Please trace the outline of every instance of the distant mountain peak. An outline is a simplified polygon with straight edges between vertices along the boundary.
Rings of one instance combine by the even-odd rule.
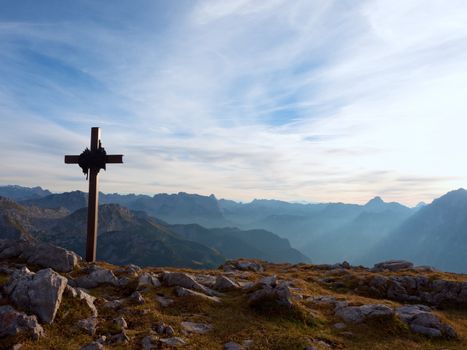
[[[375,196],[375,197],[368,201],[365,205],[366,206],[373,206],[378,205],[385,204],[385,203],[380,196]]]
[[[463,189],[464,188],[459,188],[459,189],[451,191],[433,201],[433,204],[445,204],[458,205],[467,203],[467,190]]]
[[[427,204],[426,202],[422,201],[418,203],[415,207],[417,209],[419,209],[426,206]]]

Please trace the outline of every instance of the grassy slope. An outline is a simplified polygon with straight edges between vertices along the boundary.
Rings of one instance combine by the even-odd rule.
[[[248,306],[247,297],[243,291],[227,292],[221,305],[214,304],[190,298],[179,298],[175,296],[172,288],[153,288],[143,292],[146,303],[142,305],[126,302],[124,313],[104,308],[97,302],[100,322],[96,336],[117,330],[110,320],[123,314],[129,325],[128,335],[132,338],[130,345],[110,346],[106,344],[106,348],[117,349],[138,349],[144,336],[148,335],[152,326],[161,321],[173,326],[177,336],[181,336],[189,342],[183,349],[223,349],[222,345],[229,341],[241,342],[246,339],[252,339],[254,343],[252,349],[301,349],[310,344],[310,339],[320,339],[338,349],[370,349],[374,350],[393,349],[435,350],[444,349],[467,349],[467,310],[451,309],[436,311],[436,314],[450,323],[460,335],[460,340],[433,340],[413,334],[398,320],[377,321],[348,328],[354,336],[343,335],[331,326],[338,321],[330,310],[323,307],[308,308],[302,305],[299,313],[284,313],[273,306],[269,309],[255,310]],[[83,345],[92,341],[92,337],[85,334],[75,326],[77,321],[88,316],[80,304],[65,297],[54,323],[44,327],[48,336],[36,342],[24,338],[22,350],[37,349],[78,349]],[[325,273],[310,265],[266,264],[266,272],[259,274],[253,273],[247,278],[253,281],[263,276],[275,274],[281,279],[292,280],[305,297],[316,295],[333,295],[358,303],[382,303],[395,306],[399,304],[392,301],[367,298],[356,295],[345,288],[331,290],[317,281]],[[92,295],[109,299],[128,297],[134,289],[135,283],[125,288],[101,287],[91,290]],[[180,327],[181,321],[189,321],[210,323],[214,326],[214,330],[204,335],[196,335],[184,336]],[[163,309],[155,299],[156,293],[170,297],[176,301],[173,305]],[[467,276],[432,272],[424,274],[434,277],[456,280],[467,280]],[[352,277],[361,277],[369,272],[355,268],[347,280],[352,284]],[[197,273],[222,274],[221,270],[194,271],[183,269],[176,270]],[[161,272],[161,268],[150,268],[151,272]],[[117,267],[102,263],[106,268],[119,269]],[[73,276],[81,272],[74,271]],[[143,314],[142,310],[151,310]],[[0,283],[5,283],[4,277]]]

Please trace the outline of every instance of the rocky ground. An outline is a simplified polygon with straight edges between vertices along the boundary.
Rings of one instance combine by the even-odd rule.
[[[467,276],[440,272],[428,267],[415,267],[409,262],[395,261],[378,264],[372,268],[354,267],[344,262],[336,265],[278,264],[247,260],[229,261],[216,270],[193,270],[166,268],[141,268],[137,266],[115,266],[103,263],[85,263],[74,253],[55,246],[0,239],[0,349],[176,349],[357,349],[467,349]]]

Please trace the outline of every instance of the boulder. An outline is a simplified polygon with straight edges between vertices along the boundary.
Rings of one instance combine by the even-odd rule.
[[[259,285],[275,287],[277,284],[277,276],[275,275],[270,275],[272,276],[268,276],[264,277],[258,281],[258,283]]]
[[[126,321],[123,316],[116,317],[118,318],[113,319],[113,323],[119,327],[123,329],[129,328],[128,327],[128,325]]]
[[[138,283],[138,287],[139,289],[145,287],[155,287],[157,288],[161,286],[161,284],[159,280],[156,275],[148,272],[144,272],[139,276]]]
[[[109,342],[112,344],[118,345],[121,344],[128,344],[130,340],[124,329],[123,331],[117,334],[112,335],[110,338]]]
[[[98,322],[97,317],[92,316],[92,317],[87,318],[82,320],[79,320],[77,324],[79,328],[80,328],[86,331],[89,335],[94,336],[96,332],[97,324]]]
[[[98,317],[98,313],[97,309],[94,304],[96,298],[86,292],[80,288],[74,288],[68,285],[67,284],[65,291],[65,293],[74,298],[76,298],[85,303],[91,312],[94,317]]]
[[[367,305],[355,306],[341,306],[336,308],[335,313],[336,316],[349,323],[360,323],[368,320],[374,318],[388,318],[394,316],[394,310],[386,305],[378,304],[365,304]]]
[[[325,295],[320,295],[316,296],[308,297],[305,301],[306,303],[314,305],[327,307],[330,308],[334,308],[347,306],[349,304],[344,300],[340,300],[333,296]]]
[[[225,291],[239,289],[240,287],[236,282],[229,278],[225,276],[219,275],[221,276],[217,276],[216,280],[213,286],[213,289],[220,291]]]
[[[203,274],[196,274],[198,275],[194,275],[195,280],[199,283],[206,287],[211,288],[213,288],[216,282],[216,276],[209,275]]]
[[[36,273],[30,272],[27,268],[23,268],[12,275],[8,284],[5,288],[5,291],[17,306],[24,309],[31,310],[43,322],[48,323],[52,323],[62,300],[62,296],[67,284],[67,279],[49,268],[41,270]]]
[[[34,244],[29,244],[25,245],[21,254],[20,257],[24,259],[29,263],[38,265],[44,267],[48,267],[60,272],[71,272],[81,259],[76,253],[48,243],[36,243]]]
[[[437,316],[432,313],[430,308],[424,305],[405,305],[396,309],[396,313],[399,318],[408,325],[412,332],[432,337],[436,337],[457,338],[457,334],[453,327],[441,321]]]
[[[193,333],[204,334],[212,330],[212,325],[202,323],[186,322],[181,322],[181,328],[182,326],[184,332],[187,333]]]
[[[75,280],[75,284],[79,287],[88,289],[95,288],[102,284],[108,284],[116,286],[120,286],[119,281],[112,271],[104,268],[101,268],[97,266],[93,266],[90,270],[88,274],[80,277]]]
[[[284,306],[290,309],[293,305],[292,298],[292,294],[289,287],[286,283],[282,282],[277,285],[278,286],[273,287],[269,285],[264,285],[264,287],[255,291],[249,295],[249,301],[250,305],[257,305],[262,303],[265,301],[272,301],[281,306]]]
[[[141,293],[137,291],[135,291],[130,297],[130,299],[134,301],[135,303],[140,304],[144,304],[145,302],[145,301]]]
[[[172,326],[164,324],[165,323],[158,323],[154,328],[157,333],[169,336],[173,336],[175,333],[175,332]]]
[[[262,272],[264,271],[264,267],[260,264],[254,261],[244,260],[245,259],[240,259],[238,260],[230,260],[223,264],[222,267],[225,271],[229,271],[238,270],[245,271]]]
[[[166,346],[176,347],[183,346],[187,344],[182,338],[178,337],[173,337],[169,338],[163,338],[159,339],[159,343]]]
[[[42,327],[38,322],[37,318],[33,315],[29,316],[24,313],[16,311],[12,306],[8,305],[0,306],[0,338],[8,336],[15,336],[19,334],[26,334],[30,336],[36,340],[40,337],[44,336],[44,331]]]
[[[117,300],[108,301],[103,304],[104,307],[111,309],[116,310],[122,307],[123,306],[123,302],[121,300],[117,299]]]
[[[200,292],[210,296],[218,296],[221,295],[217,292],[208,288],[197,282],[193,276],[189,274],[185,273],[177,272],[162,272],[162,278],[163,284],[167,286],[176,286],[185,288]]]
[[[198,292],[182,287],[176,287],[175,291],[177,296],[182,297],[195,297],[206,300],[211,301],[216,303],[220,303],[221,301],[219,297],[213,296],[209,296],[205,294]]]
[[[408,261],[402,260],[389,260],[387,261],[386,261],[375,264],[371,271],[376,272],[380,272],[386,270],[393,271],[397,271],[414,268],[414,264]]]

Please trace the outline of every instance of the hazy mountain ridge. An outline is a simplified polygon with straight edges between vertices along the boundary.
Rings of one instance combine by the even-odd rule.
[[[422,207],[417,212],[398,227],[391,231],[384,240],[380,242],[373,252],[369,253],[362,259],[362,263],[370,263],[378,259],[383,259],[387,257],[408,259],[422,265],[431,265],[444,270],[456,272],[467,272],[467,190],[459,189],[450,192],[435,200],[430,204]]]
[[[451,192],[435,200],[430,204],[421,204],[412,209],[395,202],[386,203],[379,197],[373,198],[364,205],[337,203],[304,204],[270,200],[255,200],[249,203],[241,203],[224,199],[217,200],[214,196],[205,196],[184,194],[147,196],[139,195],[101,195],[104,200],[132,203],[141,203],[141,199],[145,199],[149,209],[155,212],[170,214],[170,224],[165,224],[173,231],[178,231],[179,236],[207,246],[228,257],[238,257],[237,252],[230,247],[244,247],[240,250],[247,257],[257,256],[274,261],[279,256],[295,261],[301,259],[300,251],[308,256],[316,263],[333,263],[347,259],[350,263],[370,265],[378,261],[395,258],[407,259],[423,265],[431,265],[445,270],[462,272],[467,271],[466,257],[467,239],[467,191],[460,189]],[[258,232],[266,230],[288,240],[283,251],[265,248],[246,240],[244,236],[241,243],[242,231]],[[185,224],[190,223],[209,222],[212,217],[211,223],[220,221],[226,223],[223,229],[207,229]],[[181,229],[178,224],[184,224],[187,228]],[[37,200],[45,203],[47,197]],[[238,233],[233,227],[239,227]],[[211,237],[209,243],[206,237]],[[223,235],[216,234],[223,231]]]
[[[0,186],[0,197],[4,197],[12,199],[17,201],[22,200],[41,198],[46,196],[52,194],[50,191],[43,189],[39,186],[31,188],[15,185],[8,185],[6,186]]]
[[[215,267],[224,261],[227,256],[243,256],[245,251],[249,257],[266,259],[279,262],[308,262],[309,258],[292,248],[287,240],[266,231],[244,233],[237,229],[221,229],[215,232],[200,226],[188,225],[176,225],[187,236],[177,233],[174,227],[163,221],[152,217],[142,211],[134,211],[116,204],[103,204],[99,209],[98,258],[114,263],[132,263],[142,265],[162,265],[200,267]],[[9,199],[1,199],[0,206],[1,219],[0,226],[0,238],[34,238],[60,245],[84,255],[87,209],[82,208],[70,214],[61,204],[59,209],[50,209],[21,205]],[[250,234],[261,235],[261,239],[271,242],[267,250],[258,248],[260,244]],[[82,198],[82,192],[72,192],[64,195],[58,202],[62,204],[64,198]],[[50,195],[51,200],[41,200],[41,204],[56,204],[60,195]],[[198,234],[189,234],[190,230],[198,231]]]

